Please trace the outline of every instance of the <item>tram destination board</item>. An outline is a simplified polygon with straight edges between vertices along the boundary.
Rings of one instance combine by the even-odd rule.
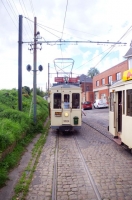
[[[62,114],[62,112],[55,112],[55,116],[60,117]]]

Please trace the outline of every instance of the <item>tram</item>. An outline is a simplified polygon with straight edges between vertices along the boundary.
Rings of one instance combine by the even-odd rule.
[[[74,78],[64,77],[66,78],[60,77],[56,77],[55,80],[56,83],[50,88],[50,98],[49,96],[50,110],[51,128],[54,129],[64,131],[69,131],[76,130],[81,128],[82,118],[81,99],[82,88],[81,87],[78,81],[79,81],[78,78]]]
[[[122,80],[119,81],[110,86],[110,91],[109,89],[110,94],[110,98],[109,117],[109,131],[112,135],[113,133],[114,138],[119,140],[121,145],[121,143],[122,143],[132,150],[132,106],[132,69],[131,69],[124,72]]]

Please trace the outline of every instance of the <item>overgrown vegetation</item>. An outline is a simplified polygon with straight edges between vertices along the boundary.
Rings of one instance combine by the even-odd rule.
[[[37,96],[37,122],[35,125],[33,122],[32,97],[32,93],[30,92],[28,87],[25,88],[29,91],[24,92],[24,88],[23,90],[22,107],[23,107],[22,111],[18,111],[18,92],[16,89],[8,90],[0,90],[0,187],[4,185],[8,177],[8,172],[11,168],[15,166],[24,150],[26,145],[31,141],[34,136],[34,134],[38,133],[43,132],[43,125],[48,116],[48,103],[41,96]],[[13,144],[16,148],[12,151],[14,152],[9,152],[7,156],[3,159],[1,159],[1,157],[6,150],[10,147],[12,146]]]
[[[40,154],[41,154],[43,146],[46,140],[46,138],[48,131],[50,123],[48,122],[46,126],[43,131],[43,132],[41,136],[35,145],[32,151],[32,156],[27,166],[22,174],[20,179],[19,180],[19,181],[15,187],[15,194],[13,198],[11,199],[14,200],[21,199],[25,199],[26,194],[27,195],[31,181],[32,181],[33,174],[36,168]]]

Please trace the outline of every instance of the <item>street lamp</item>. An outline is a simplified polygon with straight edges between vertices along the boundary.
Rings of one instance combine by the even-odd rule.
[[[34,85],[33,83],[33,105],[34,103],[33,108],[33,112],[34,122],[36,125],[36,81]],[[43,66],[41,65],[38,66],[38,70],[33,70],[32,69],[31,65],[29,63],[26,68],[29,73],[31,70],[33,71],[33,75],[34,73],[35,75],[37,71],[41,71],[40,72],[43,70]]]

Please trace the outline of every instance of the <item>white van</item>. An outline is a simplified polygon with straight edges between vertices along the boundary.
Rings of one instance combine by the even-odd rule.
[[[94,105],[94,108],[108,108],[108,104],[106,100],[107,99],[96,99],[93,105]]]

